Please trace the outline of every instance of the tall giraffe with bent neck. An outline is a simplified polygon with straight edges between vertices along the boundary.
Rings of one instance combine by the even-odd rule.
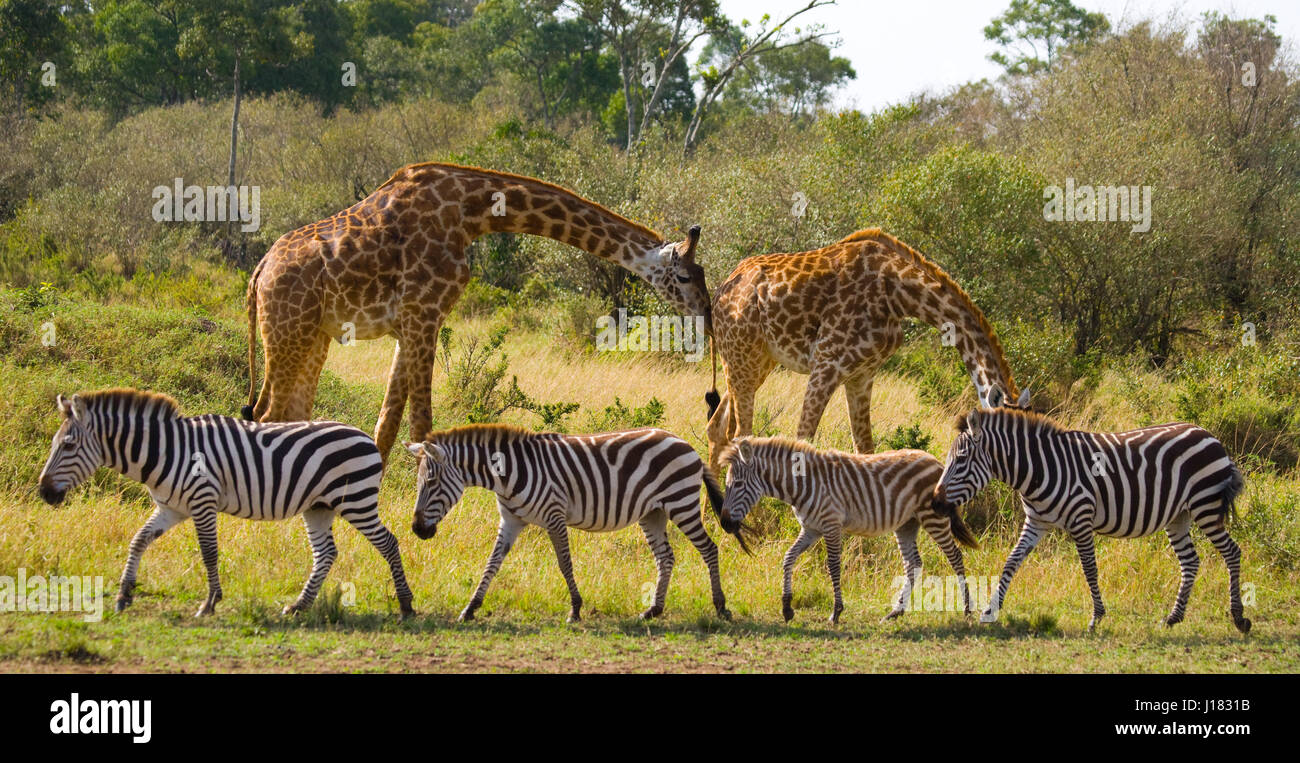
[[[694,261],[700,227],[693,226],[686,241],[667,243],[662,236],[564,188],[524,176],[441,163],[405,166],[362,201],[328,218],[287,233],[278,239],[251,274],[246,301],[249,317],[249,402],[244,417],[260,421],[309,420],[319,379],[331,342],[394,335],[398,343],[374,437],[385,462],[396,437],[407,400],[411,406],[410,433],[416,441],[428,435],[431,425],[431,386],[436,346],[442,324],[471,277],[465,250],[474,239],[491,231],[544,235],[621,266],[649,281],[659,295],[685,315],[704,316],[706,331],[712,322],[703,269]],[[256,340],[259,327],[265,347],[265,372],[261,392],[256,394]]]
[[[845,385],[855,450],[865,454],[873,451],[870,411],[871,388],[878,369],[902,344],[902,319],[917,318],[950,333],[972,379],[982,405],[988,408],[991,391],[999,387],[1008,401],[1019,395],[1000,343],[984,315],[955,281],[926,257],[879,229],[866,229],[826,247],[812,251],[751,256],[741,261],[714,295],[712,309],[714,349],[722,356],[727,391],[720,399],[715,385],[706,397],[710,407],[708,434],[711,469],[717,470],[722,449],[735,438],[751,434],[756,390],[778,364],[809,377],[797,432],[799,439],[812,440],[829,399],[840,383]],[[1016,405],[1028,406],[1028,389]]]

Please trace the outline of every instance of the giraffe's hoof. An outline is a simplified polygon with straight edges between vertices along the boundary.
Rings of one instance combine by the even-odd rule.
[[[657,617],[662,614],[663,609],[659,606],[652,606],[641,613],[640,619],[645,620],[649,620]]]

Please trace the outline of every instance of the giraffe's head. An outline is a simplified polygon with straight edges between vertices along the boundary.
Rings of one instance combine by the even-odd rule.
[[[413,532],[422,540],[434,537],[439,523],[456,503],[460,501],[465,489],[465,479],[459,468],[448,460],[446,451],[434,442],[417,443],[403,442],[405,448],[418,459],[417,497],[412,527]]]
[[[658,294],[683,315],[689,317],[699,316],[703,318],[706,332],[712,333],[711,300],[706,286],[704,269],[696,262],[696,252],[700,236],[700,226],[696,225],[690,228],[687,239],[679,242],[666,244],[655,253],[650,253],[643,275],[652,285]]]
[[[39,478],[39,493],[42,499],[51,505],[59,505],[68,491],[82,483],[99,468],[103,461],[103,453],[98,439],[94,437],[89,428],[90,419],[85,401],[75,393],[69,400],[60,394],[57,399],[58,408],[62,417],[61,425],[54,435],[49,456]]]
[[[932,499],[934,509],[945,515],[951,515],[955,510],[975,497],[992,479],[992,465],[988,446],[990,437],[984,430],[984,425],[993,414],[976,409],[967,416],[957,420],[958,435],[949,451],[943,472]]]

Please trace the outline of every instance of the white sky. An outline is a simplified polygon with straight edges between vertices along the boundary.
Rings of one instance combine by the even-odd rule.
[[[869,112],[925,90],[940,92],[965,82],[984,78],[995,79],[1002,70],[986,58],[998,48],[983,38],[983,28],[1010,5],[1010,0],[838,0],[838,4],[809,12],[796,20],[823,24],[828,31],[838,32],[841,43],[834,53],[849,58],[858,76],[836,96],[836,104]],[[1107,14],[1113,27],[1144,18],[1166,19],[1173,11],[1188,19],[1197,21],[1204,10],[1216,10],[1233,16],[1259,18],[1269,13],[1277,17],[1276,30],[1293,53],[1300,33],[1300,4],[1292,0],[1073,0],[1078,7]],[[734,22],[746,18],[755,23],[766,12],[778,20],[805,4],[808,0],[721,0],[722,11]]]

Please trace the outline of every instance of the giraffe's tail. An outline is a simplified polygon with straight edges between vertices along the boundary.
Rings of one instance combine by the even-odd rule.
[[[253,420],[255,408],[257,401],[257,376],[256,371],[257,349],[257,284],[262,266],[260,262],[251,275],[246,295],[246,310],[248,314],[248,359],[249,373],[248,404],[242,408],[241,415],[246,420]]]
[[[736,522],[727,518],[724,512],[725,497],[715,475],[706,464],[703,468],[703,480],[711,507],[723,528],[727,532],[734,535],[745,553],[752,556],[752,552],[746,543],[745,532],[752,532],[752,528],[742,522]]]
[[[717,373],[716,348],[714,339],[710,336],[710,356],[712,371],[712,387],[706,394],[704,398],[709,410],[708,418],[711,421],[721,401],[717,388]]]

